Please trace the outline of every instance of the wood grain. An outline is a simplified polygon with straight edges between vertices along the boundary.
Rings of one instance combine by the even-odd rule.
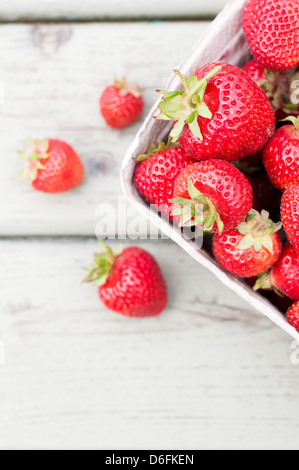
[[[80,284],[83,266],[89,263],[97,246],[95,240],[44,242],[30,241],[1,241],[0,246],[0,281],[5,293],[0,298],[0,340],[5,342],[6,364],[0,367],[0,448],[95,448],[210,449],[299,449],[299,411],[298,404],[299,384],[298,367],[290,364],[290,340],[285,334],[235,296],[203,268],[187,257],[174,245],[167,242],[147,243],[143,245],[157,257],[168,280],[170,291],[169,309],[159,318],[141,321],[125,319],[105,310],[99,302],[95,287]]]
[[[146,114],[156,98],[155,88],[164,86],[172,70],[183,58],[195,42],[206,30],[208,23],[193,22],[189,23],[109,23],[42,25],[8,25],[0,27],[0,80],[4,82],[6,89],[6,103],[0,106],[0,134],[6,138],[0,141],[1,172],[0,177],[0,235],[94,235],[96,220],[95,211],[99,203],[117,204],[118,196],[121,192],[119,181],[119,169],[124,154],[140,126],[140,122],[124,131],[115,131],[108,129],[99,113],[98,101],[101,91],[113,77],[126,75],[145,89]],[[60,195],[45,195],[34,191],[18,178],[23,162],[15,152],[27,146],[29,138],[47,138],[59,138],[68,142],[74,147],[82,158],[86,169],[86,180],[84,185],[72,192]]]
[[[180,0],[172,0],[171,4],[157,0],[143,0],[139,2],[131,0],[89,0],[83,2],[79,0],[65,0],[62,2],[58,0],[2,0],[0,7],[0,20],[13,20],[20,19],[24,20],[45,19],[91,19],[124,18],[162,18],[189,17],[207,15],[216,15],[225,5],[228,0],[211,0],[207,2],[195,0],[190,0],[185,3]]]
[[[90,263],[97,246],[95,239],[33,239],[0,240],[0,281],[2,288],[0,299],[0,449],[12,448],[189,449],[299,449],[298,370],[290,361],[292,351],[289,337],[256,312],[171,242],[144,242],[142,246],[152,252],[161,264],[169,285],[170,295],[169,309],[159,318],[141,321],[125,319],[104,309],[93,286],[79,285],[84,274],[82,267]],[[119,168],[123,155],[138,129],[139,124],[123,132],[115,132],[106,128],[98,113],[98,98],[101,90],[113,76],[126,74],[144,87],[147,111],[155,98],[154,89],[164,85],[172,68],[182,59],[209,24],[190,21],[190,23],[155,23],[25,24],[0,26],[0,80],[6,88],[6,104],[0,103],[0,235],[93,235],[97,219],[95,213],[98,203],[105,202],[116,207],[119,193]],[[15,152],[22,149],[30,137],[57,137],[65,140],[74,146],[83,159],[87,174],[86,183],[74,192],[62,195],[47,196],[33,191],[17,179],[22,165]],[[11,1],[1,0],[0,19],[45,19],[157,16],[157,2],[107,1],[88,0],[84,3],[75,0]],[[207,3],[191,1],[186,4],[173,0],[171,11],[172,16],[213,14],[225,2],[220,0]],[[168,5],[159,2],[159,16],[168,16]],[[2,346],[5,350],[5,365],[1,360]],[[141,231],[145,236],[149,227],[142,225]]]

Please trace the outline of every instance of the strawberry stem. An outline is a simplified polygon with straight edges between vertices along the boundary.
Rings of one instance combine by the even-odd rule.
[[[299,130],[299,117],[292,116],[288,116],[288,117],[280,121],[283,122],[291,122],[296,128],[297,129]]]
[[[269,218],[269,213],[264,210],[260,213],[253,209],[248,214],[246,222],[243,222],[238,225],[237,229],[241,235],[244,235],[238,247],[239,250],[244,251],[253,247],[257,253],[264,247],[271,253],[273,253],[273,246],[272,235],[278,231],[283,227],[281,222],[274,224]]]
[[[202,141],[203,137],[198,122],[198,117],[202,117],[208,119],[212,119],[212,114],[204,101],[204,97],[208,82],[212,78],[222,70],[221,66],[217,66],[204,77],[200,80],[194,75],[187,80],[179,71],[175,70],[175,72],[180,78],[185,89],[172,92],[158,91],[164,96],[164,100],[158,105],[162,113],[155,119],[175,121],[176,123],[170,135],[173,142],[177,141],[183,132],[185,125],[189,126],[190,131]]]
[[[257,280],[253,288],[253,291],[264,290],[273,290],[278,296],[283,297],[285,297],[284,296],[274,284],[273,284],[271,276],[271,270],[269,270],[265,272],[258,276]]]
[[[182,216],[178,227],[191,227],[198,226],[207,232],[212,232],[216,222],[220,234],[224,229],[224,225],[215,207],[210,200],[200,193],[200,192],[194,185],[190,178],[188,181],[188,191],[190,199],[179,198],[171,200],[171,202],[180,206],[172,212],[172,216]]]
[[[116,258],[120,255],[122,251],[122,246],[117,253],[113,253],[111,248],[105,244],[103,240],[99,239],[99,243],[101,248],[101,253],[95,254],[94,258],[94,262],[90,268],[85,268],[88,272],[87,276],[84,278],[83,282],[89,283],[93,283],[97,287],[104,285],[107,281],[113,269]]]
[[[261,274],[258,278],[253,288],[254,291],[263,290],[268,290],[272,289],[271,274],[270,270],[266,272]]]
[[[142,154],[135,158],[135,161],[139,163],[141,162],[149,159],[154,155],[161,152],[169,149],[180,145],[172,143],[172,141],[170,137],[166,145],[163,141],[159,140],[158,141],[157,145],[153,142],[150,143],[147,150],[145,154]]]
[[[25,168],[21,174],[21,179],[27,178],[31,185],[38,175],[38,171],[46,169],[42,162],[50,157],[49,149],[50,145],[49,140],[45,140],[39,141],[40,140],[31,141],[29,149],[25,152],[18,152],[19,156],[26,159],[26,163]]]
[[[140,98],[141,96],[141,91],[137,85],[132,83],[129,83],[125,77],[124,76],[122,80],[116,79],[114,81],[115,86],[119,89],[119,94],[124,97],[125,96],[130,94],[136,98]]]

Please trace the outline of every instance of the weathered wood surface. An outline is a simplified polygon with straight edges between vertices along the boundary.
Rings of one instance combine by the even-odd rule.
[[[143,246],[156,256],[165,273],[170,289],[169,309],[159,318],[141,321],[125,319],[105,310],[99,301],[95,287],[80,284],[83,274],[82,267],[89,264],[98,245],[94,239],[42,240],[36,239],[0,241],[0,280],[2,288],[0,299],[0,448],[114,448],[191,449],[240,448],[299,449],[298,365],[291,364],[291,353],[298,363],[299,354],[292,350],[290,338],[247,305],[177,247],[169,242],[144,242]],[[101,90],[112,76],[126,74],[144,87],[147,111],[155,98],[154,88],[164,85],[172,68],[180,61],[207,27],[208,23],[101,23],[79,24],[69,23],[48,25],[26,24],[0,26],[0,79],[6,87],[6,102],[2,106],[0,97],[0,235],[93,235],[96,223],[95,210],[100,201],[117,206],[119,167],[123,156],[139,125],[122,132],[108,130],[99,116],[98,99]],[[87,172],[87,182],[76,191],[63,195],[47,196],[33,191],[17,179],[22,166],[15,150],[23,148],[29,137],[43,138],[48,136],[64,139],[74,146],[83,159]],[[70,16],[83,19],[128,16],[156,16],[158,2],[131,2],[88,0],[84,3],[74,0],[29,1],[3,0],[0,6],[0,19],[57,19]],[[211,14],[225,1],[213,2],[172,2],[171,15]],[[160,2],[159,15],[168,15],[169,6]],[[5,364],[1,365],[3,346],[6,354]]]
[[[77,19],[138,18],[151,18],[200,17],[204,15],[216,15],[226,4],[228,0],[211,0],[208,2],[201,0],[188,0],[188,2],[183,2],[180,0],[172,0],[171,2],[156,0],[144,0],[140,1],[132,0],[87,0],[83,2],[79,0],[28,0],[24,1],[16,0],[2,0],[0,7],[0,20],[13,20],[56,19]]]
[[[121,192],[119,181],[119,169],[123,156],[140,126],[140,122],[124,131],[109,130],[99,114],[98,101],[101,91],[114,76],[127,75],[129,79],[136,81],[145,89],[146,115],[156,98],[155,88],[164,86],[173,67],[177,65],[207,28],[208,23],[192,22],[188,23],[109,23],[42,25],[8,25],[0,27],[0,79],[4,82],[6,90],[6,103],[0,106],[0,131],[1,135],[0,150],[1,171],[0,176],[0,235],[93,235],[96,221],[95,211],[99,203],[107,203],[116,206],[118,197]],[[23,162],[15,151],[26,147],[29,138],[43,138],[47,137],[60,138],[70,143],[83,159],[87,172],[85,184],[76,190],[62,195],[45,195],[34,191],[18,178]]]
[[[95,287],[80,284],[83,266],[89,263],[97,246],[95,240],[53,242],[54,241],[1,241],[0,246],[0,281],[5,294],[0,296],[0,339],[6,346],[6,364],[0,367],[0,448],[103,448],[200,449],[231,448],[278,449],[299,448],[298,367],[290,364],[290,339],[266,319],[255,312],[173,244],[167,242],[147,243],[143,245],[157,257],[168,280],[170,291],[169,309],[159,318],[139,321],[126,319],[105,310],[99,302]]]

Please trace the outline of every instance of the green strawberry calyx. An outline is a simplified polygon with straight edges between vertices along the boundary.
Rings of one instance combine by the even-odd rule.
[[[273,285],[271,275],[271,270],[269,270],[259,275],[253,289],[255,292],[259,290],[272,290],[278,295],[281,297],[285,296],[277,289],[275,285]]]
[[[270,269],[269,271],[267,271],[258,276],[257,280],[253,288],[253,291],[264,290],[272,290],[271,273]]]
[[[290,122],[294,125],[297,130],[299,130],[299,117],[292,116],[288,116],[288,117],[282,120],[281,122]]]
[[[244,251],[253,247],[257,253],[265,247],[272,255],[273,253],[273,244],[272,235],[277,232],[282,228],[282,222],[274,223],[269,217],[269,213],[264,210],[260,213],[256,210],[252,209],[249,213],[246,221],[239,224],[237,228],[240,234],[244,236],[238,246],[238,250]]]
[[[212,114],[210,110],[204,102],[204,97],[208,83],[208,81],[221,71],[221,66],[217,66],[202,79],[200,80],[193,74],[188,80],[177,70],[173,71],[180,77],[185,89],[171,92],[161,90],[157,90],[158,93],[162,94],[164,98],[158,106],[162,113],[155,119],[159,120],[172,121],[177,121],[170,134],[173,142],[177,141],[181,135],[185,126],[188,125],[191,132],[202,141],[203,137],[201,130],[198,123],[198,117],[212,119]]]
[[[116,259],[122,252],[122,245],[119,249],[115,254],[111,248],[105,244],[103,240],[99,239],[99,243],[101,248],[101,252],[94,255],[94,261],[91,267],[84,269],[88,272],[86,277],[84,278],[83,282],[87,283],[91,283],[98,287],[103,286],[107,281],[113,269],[114,264]]]
[[[26,159],[26,164],[24,169],[21,174],[21,179],[28,179],[30,184],[37,178],[39,170],[44,170],[45,166],[41,163],[50,157],[49,148],[49,140],[32,140],[28,149],[26,152],[18,152],[19,156]]]
[[[129,83],[125,77],[121,78],[123,79],[116,79],[115,78],[114,83],[117,89],[118,88],[120,96],[124,97],[130,94],[136,98],[140,98],[141,96],[141,91],[137,85],[133,83]]]
[[[153,156],[159,153],[170,149],[171,148],[177,147],[180,145],[172,143],[171,139],[170,138],[168,142],[166,145],[163,141],[159,140],[157,144],[157,145],[153,142],[150,143],[148,148],[145,154],[141,154],[134,160],[139,163],[146,160],[150,159]]]
[[[190,227],[199,226],[206,232],[212,232],[216,222],[220,234],[224,229],[224,225],[215,207],[209,199],[200,193],[200,192],[194,185],[190,178],[188,181],[188,192],[191,199],[178,198],[170,201],[180,207],[173,210],[171,216],[181,216],[179,227]]]

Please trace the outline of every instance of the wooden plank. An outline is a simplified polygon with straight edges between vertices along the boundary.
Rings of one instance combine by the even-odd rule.
[[[101,91],[113,77],[127,75],[130,80],[137,81],[145,90],[146,114],[156,98],[155,88],[164,86],[172,69],[181,61],[195,41],[206,31],[208,23],[192,22],[188,23],[120,23],[37,25],[12,25],[0,26],[0,80],[4,82],[6,89],[6,102],[0,106],[0,157],[1,161],[0,188],[0,235],[93,235],[96,221],[95,211],[99,203],[104,202],[116,206],[121,189],[119,183],[119,169],[124,154],[140,126],[140,122],[124,131],[116,131],[108,129],[99,114],[98,101]],[[72,192],[60,195],[45,195],[34,191],[17,177],[24,163],[17,155],[16,150],[26,147],[29,138],[43,138],[47,137],[59,138],[68,142],[75,148],[84,161],[87,175],[83,186]]]
[[[43,19],[87,19],[120,18],[151,18],[200,17],[204,15],[216,15],[226,4],[228,0],[211,0],[208,2],[204,2],[196,0],[189,0],[186,4],[180,0],[172,0],[171,4],[157,0],[145,0],[138,2],[131,0],[124,1],[122,0],[87,0],[84,3],[79,0],[65,0],[62,2],[59,0],[27,0],[23,3],[18,0],[2,0],[0,7],[0,20],[13,20],[20,19],[24,20]]]
[[[299,449],[298,367],[290,364],[290,339],[265,318],[255,312],[205,270],[183,254],[174,244],[160,242],[143,244],[159,259],[169,283],[170,301],[168,310],[158,318],[139,321],[126,319],[105,310],[99,302],[96,291],[92,286],[80,285],[83,266],[89,263],[97,245],[94,240],[66,241],[55,242],[5,241],[0,242],[0,283],[5,287],[0,298],[0,340],[5,343],[6,363],[0,366],[0,448],[72,448],[231,449]]]

